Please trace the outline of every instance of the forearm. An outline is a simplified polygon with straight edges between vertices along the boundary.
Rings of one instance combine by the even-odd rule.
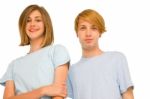
[[[133,94],[129,94],[125,96],[124,94],[122,97],[122,99],[134,99],[134,98]]]
[[[9,97],[4,97],[4,99],[38,99],[43,96],[44,96],[43,89],[44,88],[40,88],[26,93],[24,93],[17,95]]]
[[[59,83],[57,84],[61,83],[59,84],[64,83],[64,88],[65,86],[64,91],[64,96],[63,97],[57,96],[51,98],[54,99],[65,99],[65,98],[67,94],[66,82],[68,71],[68,67],[69,63],[65,64],[56,68],[55,72],[55,76],[54,83]]]
[[[130,86],[127,91],[122,94],[122,99],[134,99],[133,90],[132,86],[131,88]]]
[[[134,96],[132,95],[128,95],[130,96],[123,96],[122,99],[134,99]]]
[[[65,86],[62,84],[52,84],[50,85],[44,86],[42,87],[29,92],[20,94],[18,95],[12,95],[10,96],[8,92],[5,93],[7,94],[3,96],[5,96],[4,99],[38,99],[42,97],[43,96],[52,96],[50,97],[54,96],[58,96],[53,99],[65,99],[61,97],[65,97],[66,95],[65,91],[64,93]]]

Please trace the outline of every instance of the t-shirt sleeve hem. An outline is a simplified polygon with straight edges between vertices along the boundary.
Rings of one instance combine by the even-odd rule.
[[[55,63],[55,68],[56,68],[60,66],[69,62],[70,60],[71,59],[67,59],[63,61],[56,64]]]
[[[134,89],[134,85],[131,83],[132,84],[128,84],[128,86],[127,86],[123,89],[121,90],[121,94],[122,94],[128,90],[128,88],[132,87],[130,88]]]
[[[0,85],[5,86],[6,82],[6,81],[13,80],[11,79],[1,79],[0,81]]]

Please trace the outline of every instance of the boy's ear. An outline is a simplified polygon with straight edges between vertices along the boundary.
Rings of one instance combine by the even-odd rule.
[[[100,39],[101,35],[101,33],[99,36]]]
[[[101,37],[102,33],[100,31],[99,35],[99,39]]]

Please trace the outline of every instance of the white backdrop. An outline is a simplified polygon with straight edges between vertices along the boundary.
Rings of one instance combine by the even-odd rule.
[[[74,20],[77,14],[83,10],[89,8],[94,9],[101,13],[105,20],[106,24],[107,32],[103,34],[100,40],[100,46],[102,50],[107,51],[111,50],[112,51],[120,51],[124,53],[128,59],[129,67],[132,79],[135,87],[134,91],[135,99],[150,99],[149,93],[150,83],[150,78],[148,77],[150,68],[149,58],[150,54],[150,48],[148,42],[150,42],[149,36],[150,32],[149,28],[150,24],[150,16],[149,12],[150,7],[147,0],[71,0],[14,0],[1,0],[0,3],[0,79],[4,73],[9,63],[14,59],[23,55],[28,52],[29,48],[27,47],[18,47],[20,41],[18,29],[18,20],[20,15],[24,8],[30,4],[38,4],[45,7],[49,13],[51,17],[53,24],[55,35],[55,43],[61,44],[67,47],[71,57],[71,63],[78,61],[81,55],[81,51],[79,43],[74,31]],[[0,85],[0,99],[2,99],[4,87]]]

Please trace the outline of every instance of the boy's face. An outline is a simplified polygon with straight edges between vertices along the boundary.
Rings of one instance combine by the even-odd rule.
[[[93,48],[98,48],[98,42],[100,35],[99,30],[98,32],[98,27],[92,24],[87,21],[80,19],[79,20],[77,32],[77,35],[81,44],[82,48],[82,49],[86,50],[95,49]]]

